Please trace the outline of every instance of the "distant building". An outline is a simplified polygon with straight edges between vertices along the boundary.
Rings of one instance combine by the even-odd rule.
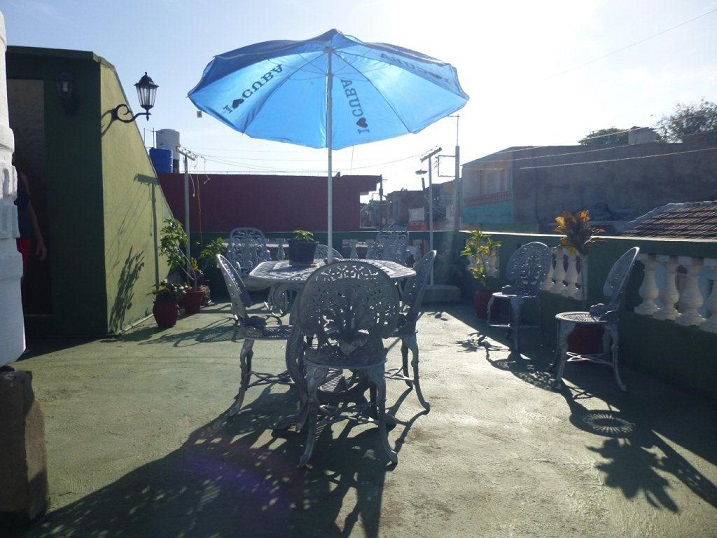
[[[462,227],[487,227],[531,231],[550,231],[553,227],[554,218],[563,212],[590,209],[593,221],[607,229],[646,213],[657,206],[673,202],[690,202],[717,199],[717,140],[707,134],[684,143],[670,144],[650,141],[654,135],[647,131],[634,134],[629,145],[601,147],[579,146],[512,147],[464,164],[462,170],[463,192],[461,214]]]

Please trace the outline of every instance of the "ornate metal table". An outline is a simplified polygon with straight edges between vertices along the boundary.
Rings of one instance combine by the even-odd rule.
[[[324,265],[323,261],[316,260],[318,265],[310,267],[299,267],[291,266],[287,260],[262,262],[251,271],[249,277],[271,286],[269,301],[273,304],[277,304],[285,298],[287,292],[299,292],[311,274],[319,267]],[[306,383],[303,378],[302,367],[297,361],[296,347],[300,345],[302,337],[297,331],[293,331],[287,346],[286,361],[287,369],[300,394],[301,406],[299,413],[281,420],[275,425],[275,429],[283,429],[294,426],[298,429],[302,428],[306,418],[306,404],[307,398]],[[358,261],[371,264],[379,268],[397,283],[416,274],[414,270],[395,262],[383,260],[370,260],[362,259]]]

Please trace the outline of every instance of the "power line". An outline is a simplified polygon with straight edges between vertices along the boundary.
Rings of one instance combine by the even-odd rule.
[[[560,72],[551,75],[548,79],[563,75],[570,72],[591,64],[638,45],[690,23],[695,21],[717,11],[717,6],[709,11],[683,22],[652,35],[610,52],[606,54]]]

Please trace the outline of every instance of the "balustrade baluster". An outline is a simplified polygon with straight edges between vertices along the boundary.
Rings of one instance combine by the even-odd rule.
[[[644,276],[642,284],[639,290],[639,294],[643,300],[641,304],[635,307],[634,311],[639,314],[652,316],[660,309],[655,301],[659,295],[659,289],[656,282],[655,273],[657,262],[655,255],[649,254],[640,254],[637,259],[645,266]]]
[[[679,256],[678,263],[687,269],[687,279],[685,288],[683,289],[679,299],[680,313],[675,320],[678,324],[689,326],[692,325],[700,326],[706,319],[697,311],[702,305],[704,300],[700,291],[698,283],[699,275],[703,265],[703,259],[699,258],[687,257]]]
[[[576,299],[580,297],[581,291],[578,286],[579,276],[577,268],[577,255],[570,251],[566,251],[567,261],[567,268],[564,279],[565,281],[565,286],[561,293],[562,295]]]
[[[566,275],[564,264],[564,250],[561,246],[556,249],[556,259],[555,268],[553,274],[553,279],[554,281],[549,291],[553,293],[563,294],[563,290],[565,289],[565,273]]]
[[[708,316],[705,322],[701,325],[701,329],[710,332],[717,333],[717,259],[705,259],[704,264],[711,272],[712,288],[705,302],[707,310]]]
[[[676,278],[678,263],[676,256],[658,255],[657,260],[665,267],[665,282],[660,290],[659,297],[662,305],[654,315],[655,318],[665,320],[673,320],[680,314],[675,306],[679,299],[679,292],[676,285]]]

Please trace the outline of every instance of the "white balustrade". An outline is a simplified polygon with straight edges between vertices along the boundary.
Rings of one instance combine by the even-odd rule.
[[[552,279],[553,283],[549,290],[549,292],[563,295],[566,288],[565,280],[566,272],[564,265],[564,249],[558,246],[555,250],[555,265],[553,269]]]
[[[649,254],[639,254],[637,260],[645,266],[644,278],[639,293],[643,300],[641,304],[634,309],[635,312],[644,315],[653,315],[659,310],[659,306],[655,302],[659,295],[659,289],[656,280],[656,273],[657,261],[655,255]]]
[[[672,320],[681,325],[697,327],[704,331],[717,333],[717,260],[685,256],[676,256],[649,254],[642,253],[638,256],[638,260],[645,268],[643,281],[638,292],[643,301],[634,309],[635,313],[663,320]]]
[[[565,286],[561,293],[568,297],[579,299],[582,293],[579,287],[579,275],[577,265],[577,261],[578,259],[575,253],[568,251],[566,252],[567,262],[567,268],[564,279],[565,283]]]
[[[679,256],[678,261],[679,265],[686,268],[687,272],[687,278],[685,287],[679,295],[679,309],[680,313],[675,319],[676,323],[688,326],[694,325],[699,326],[706,320],[698,311],[704,301],[699,289],[698,282],[699,274],[702,268],[703,262],[702,258],[695,258]]]

